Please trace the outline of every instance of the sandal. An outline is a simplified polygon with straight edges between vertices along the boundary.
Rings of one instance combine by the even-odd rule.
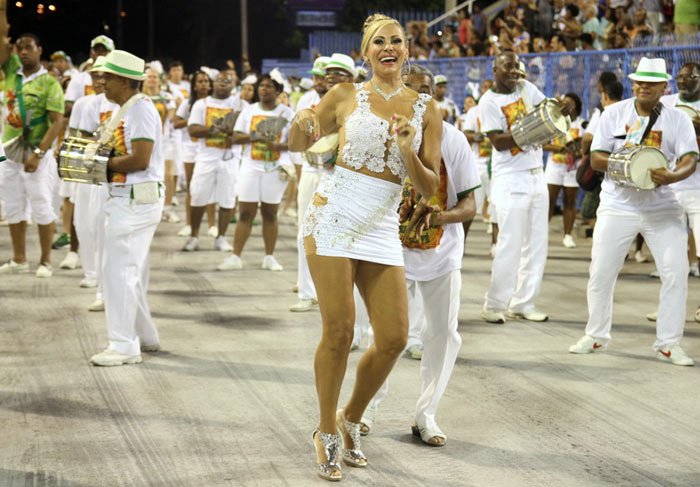
[[[320,432],[317,428],[313,433],[314,444],[317,454],[317,462],[316,466],[318,476],[326,480],[333,481],[340,481],[343,477],[341,466],[338,460],[338,455],[341,449],[341,440],[340,435],[336,434]],[[326,462],[318,462],[318,452],[319,448],[316,439],[317,436],[322,445],[326,458]]]
[[[360,440],[361,435],[360,431],[361,425],[347,420],[344,415],[341,408],[336,415],[337,425],[343,439],[343,459],[346,464],[350,466],[363,468],[367,466],[368,462],[366,457],[359,447],[361,447]],[[346,436],[350,437],[352,444],[352,448],[347,448],[345,441]]]
[[[446,436],[437,426],[433,429],[429,429],[421,427],[414,423],[411,428],[413,436],[419,437],[422,442],[430,446],[437,447],[441,447],[445,445],[447,440]]]
[[[362,416],[360,423],[360,432],[361,436],[366,436],[370,433],[375,417],[378,406],[375,406],[371,401]]]
[[[700,322],[700,308],[699,306],[694,315],[694,318],[696,322]]]

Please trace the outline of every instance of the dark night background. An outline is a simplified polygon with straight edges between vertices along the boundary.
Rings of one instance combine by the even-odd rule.
[[[124,49],[148,60],[159,59],[166,63],[173,59],[182,59],[188,72],[202,65],[220,68],[227,59],[233,59],[240,67],[240,0],[133,0],[22,0],[23,8],[18,8],[13,0],[7,0],[7,14],[12,39],[23,32],[33,32],[42,39],[44,57],[48,58],[51,52],[61,49],[71,55],[76,65],[87,58],[90,40],[100,34],[106,34],[115,40],[117,48]],[[307,33],[312,29],[294,29],[286,0],[248,0],[249,53],[253,67],[259,67],[262,58],[298,58],[301,48],[307,47]],[[359,31],[369,10],[395,9],[438,9],[445,5],[443,1],[407,0],[400,2],[393,0],[364,1],[346,0],[340,30]],[[154,53],[149,53],[148,14],[150,1],[153,5],[154,19]],[[126,15],[121,18],[122,41],[118,35],[119,2]],[[44,14],[37,14],[38,3],[44,4]],[[56,5],[56,12],[48,11],[49,4]]]

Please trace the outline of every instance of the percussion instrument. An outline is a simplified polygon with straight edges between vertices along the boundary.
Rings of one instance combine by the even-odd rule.
[[[275,141],[277,137],[287,125],[289,121],[283,117],[267,117],[260,121],[257,125],[255,129],[251,134],[251,140],[256,141],[269,141],[267,142]]]
[[[523,148],[530,146],[539,146],[556,138],[564,135],[568,133],[571,122],[569,116],[563,116],[560,110],[558,101],[555,99],[546,99],[529,113],[516,122],[511,129],[511,133],[518,147]]]
[[[329,168],[333,167],[337,158],[339,141],[337,132],[335,133],[321,138],[306,151],[303,152],[303,155],[309,164],[314,167],[324,167]]]
[[[114,149],[109,145],[90,140],[77,137],[69,137],[64,140],[59,149],[58,156],[58,169],[59,177],[66,181],[93,184],[105,184],[109,182],[109,176],[107,166],[109,158]]]
[[[679,109],[688,115],[691,119],[691,121],[696,121],[700,120],[700,114],[697,110],[692,107],[687,105],[680,104],[675,106],[675,108]]]
[[[654,147],[644,146],[626,146],[609,155],[608,167],[607,171],[612,180],[618,185],[622,187],[638,190],[654,190],[658,185],[652,181],[650,171],[652,169],[668,167],[668,160],[661,150]]]

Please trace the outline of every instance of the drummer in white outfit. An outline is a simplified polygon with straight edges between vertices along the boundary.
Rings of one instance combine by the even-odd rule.
[[[162,124],[160,116],[152,101],[139,93],[139,82],[145,79],[143,60],[125,51],[114,50],[106,58],[105,64],[97,69],[105,72],[105,96],[126,109],[124,114],[113,114],[114,120],[121,118],[114,133],[115,149],[120,155],[109,158],[108,168],[114,173],[109,187],[110,197],[106,204],[105,242],[102,271],[109,345],[105,351],[90,358],[93,365],[114,366],[141,362],[141,351],[160,351],[159,336],[151,317],[146,297],[149,278],[149,252],[151,243],[163,209],[163,184],[164,161],[161,151]]]
[[[536,309],[534,302],[539,294],[546,261],[548,238],[548,194],[543,172],[542,148],[524,150],[518,147],[510,131],[516,120],[529,111],[528,105],[536,105],[544,100],[545,96],[531,83],[525,80],[519,80],[519,59],[513,52],[505,51],[496,57],[493,68],[495,84],[481,99],[479,104],[483,131],[487,134],[493,145],[491,195],[496,208],[499,231],[492,268],[491,284],[486,296],[482,316],[487,322],[504,323],[506,310],[511,318],[522,318],[533,321],[547,321],[548,315]]]
[[[632,79],[635,97],[611,105],[603,111],[591,148],[591,166],[598,171],[609,171],[612,154],[627,146],[651,146],[660,149],[669,161],[677,160],[675,169],[660,168],[651,170],[651,179],[659,186],[654,190],[641,191],[618,185],[607,172],[603,182],[593,239],[592,258],[587,292],[589,317],[584,336],[568,350],[572,353],[589,353],[604,350],[611,339],[614,285],[631,243],[638,233],[642,234],[652,253],[661,277],[657,326],[657,339],[653,346],[659,359],[678,365],[693,365],[693,360],[679,347],[685,323],[688,265],[686,253],[686,232],[681,209],[669,184],[688,178],[695,170],[698,148],[694,129],[689,117],[678,109],[664,106],[659,101],[667,86],[666,66],[664,59],[650,59],[642,57],[636,72],[628,76]],[[656,121],[650,125],[655,109],[658,114]]]
[[[421,437],[422,441],[433,446],[443,446],[447,437],[437,425],[435,417],[439,401],[444,393],[461,345],[461,338],[458,331],[458,316],[460,304],[461,266],[464,244],[464,232],[461,223],[474,217],[476,210],[473,191],[481,186],[474,156],[464,135],[452,125],[443,121],[440,180],[437,192],[430,199],[431,215],[428,227],[418,235],[412,232],[404,242],[403,250],[408,298],[410,328],[418,327],[423,348],[421,363],[422,391],[416,405],[414,434]],[[413,63],[403,78],[405,85],[419,93],[432,94],[433,76],[429,70]],[[368,432],[377,407],[386,394],[387,381],[368,406],[363,417],[364,433]],[[412,185],[409,180],[404,187],[403,207],[412,207],[410,199]],[[405,237],[408,222],[403,222],[400,227],[401,236]]]
[[[299,227],[297,239],[299,265],[298,276],[298,302],[290,307],[290,311],[307,311],[318,307],[316,291],[308,267],[306,256],[303,245],[302,228],[303,218],[322,177],[333,172],[333,167],[311,165],[308,161],[304,160],[298,195]],[[329,90],[338,83],[352,83],[356,74],[352,58],[343,54],[333,53],[324,67],[325,76],[324,81],[325,89]],[[300,109],[313,108],[316,104],[303,106],[299,103]]]

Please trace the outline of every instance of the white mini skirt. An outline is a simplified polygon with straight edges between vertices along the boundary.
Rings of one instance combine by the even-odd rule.
[[[398,207],[403,186],[336,166],[334,171],[323,176],[305,215],[302,231],[303,237],[314,237],[316,247],[315,254],[322,256],[342,257],[394,266],[404,266],[402,247],[399,237]]]

